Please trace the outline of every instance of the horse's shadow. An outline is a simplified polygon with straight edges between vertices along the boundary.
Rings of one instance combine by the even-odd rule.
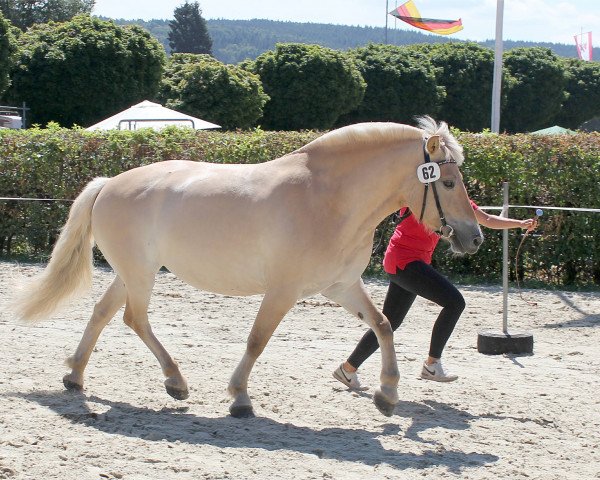
[[[187,413],[188,407],[154,410],[83,394],[61,391],[44,391],[25,394],[10,394],[46,407],[69,421],[108,433],[140,438],[150,441],[182,442],[198,445],[209,445],[222,448],[255,448],[269,451],[290,450],[325,458],[361,463],[373,466],[383,463],[401,470],[409,468],[422,469],[434,466],[445,466],[450,472],[459,473],[466,468],[474,468],[498,461],[498,456],[488,454],[470,453],[437,447],[418,454],[384,448],[377,437],[401,434],[397,425],[385,424],[383,430],[371,431],[352,427],[351,419],[347,428],[331,428],[317,429],[279,422],[266,417],[258,417],[239,419],[231,417],[209,418]],[[435,425],[451,425],[450,428],[467,429],[469,424],[462,417],[476,418],[458,410],[440,407]],[[410,402],[401,402],[396,409],[419,416],[422,405]],[[422,428],[431,428],[415,418],[406,436],[421,441],[417,434]],[[96,403],[110,408],[103,413],[94,413],[88,405]]]
[[[471,425],[471,421],[482,419],[505,420],[509,419],[524,422],[530,419],[496,415],[490,414],[478,415],[474,415],[446,404],[432,400],[426,400],[421,403],[400,400],[396,406],[393,414],[399,416],[413,420],[405,432],[404,437],[408,439],[422,443],[428,443],[434,445],[440,445],[440,442],[433,440],[428,440],[421,437],[421,433],[431,429],[442,428],[449,430],[468,430]],[[399,433],[399,425],[388,424],[384,426],[384,434],[388,434]],[[371,395],[361,391],[360,396],[371,397]]]

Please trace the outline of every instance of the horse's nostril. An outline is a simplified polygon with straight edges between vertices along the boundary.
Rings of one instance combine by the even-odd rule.
[[[473,238],[473,244],[475,247],[479,247],[483,242],[483,238],[482,237],[478,235]]]

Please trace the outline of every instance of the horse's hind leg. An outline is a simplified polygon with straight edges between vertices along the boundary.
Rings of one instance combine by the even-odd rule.
[[[117,276],[102,297],[96,304],[90,320],[87,325],[82,338],[76,350],[75,354],[67,359],[66,363],[73,370],[63,378],[63,382],[66,388],[70,390],[79,390],[83,388],[84,376],[84,371],[91,355],[93,349],[102,331],[121,306],[124,305],[126,298],[126,292],[124,284],[120,277]]]
[[[248,379],[256,360],[263,351],[273,333],[285,315],[297,300],[296,292],[268,291],[264,298],[248,338],[246,350],[240,362],[233,373],[228,386],[228,391],[234,400],[229,409],[232,416],[237,417],[245,417],[253,415],[251,400],[247,392]]]
[[[139,278],[134,282],[127,282],[127,301],[124,316],[124,321],[129,327],[133,329],[155,356],[159,362],[166,379],[164,383],[167,393],[176,399],[181,400],[188,398],[189,394],[187,382],[180,372],[177,364],[155,336],[149,323],[147,311],[149,303],[151,292],[154,282],[154,274],[143,278]]]
[[[398,401],[397,388],[399,377],[397,362],[393,341],[393,332],[390,324],[386,317],[376,308],[366,291],[363,282],[360,280],[351,285],[334,285],[323,292],[326,297],[338,303],[349,312],[366,322],[369,327],[374,331],[381,349],[382,357],[382,367],[380,379],[381,383],[380,389],[375,392],[373,399],[376,406],[385,416],[391,416]]]

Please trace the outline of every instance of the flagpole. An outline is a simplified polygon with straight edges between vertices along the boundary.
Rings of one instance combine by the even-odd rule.
[[[496,24],[495,53],[493,78],[492,97],[491,124],[491,129],[492,133],[499,133],[500,129],[501,90],[502,76],[503,39],[502,38],[504,0],[497,0]]]
[[[388,42],[388,4],[389,0],[386,0],[386,4],[385,23],[385,42],[383,43],[387,44]]]

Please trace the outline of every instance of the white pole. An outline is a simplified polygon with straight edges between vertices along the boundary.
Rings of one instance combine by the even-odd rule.
[[[504,228],[503,233],[503,299],[503,331],[506,335],[508,332],[508,275],[509,271],[508,258],[508,230]],[[508,182],[503,182],[503,207],[501,216],[507,218],[508,216],[509,201],[508,194]]]
[[[389,0],[386,0],[385,27],[385,42],[384,42],[387,46],[388,42],[388,6]]]
[[[503,20],[504,0],[497,0],[496,24],[495,53],[493,79],[492,102],[491,125],[491,129],[492,133],[499,133],[500,129],[501,88],[502,78],[503,37],[502,28],[503,30]]]

